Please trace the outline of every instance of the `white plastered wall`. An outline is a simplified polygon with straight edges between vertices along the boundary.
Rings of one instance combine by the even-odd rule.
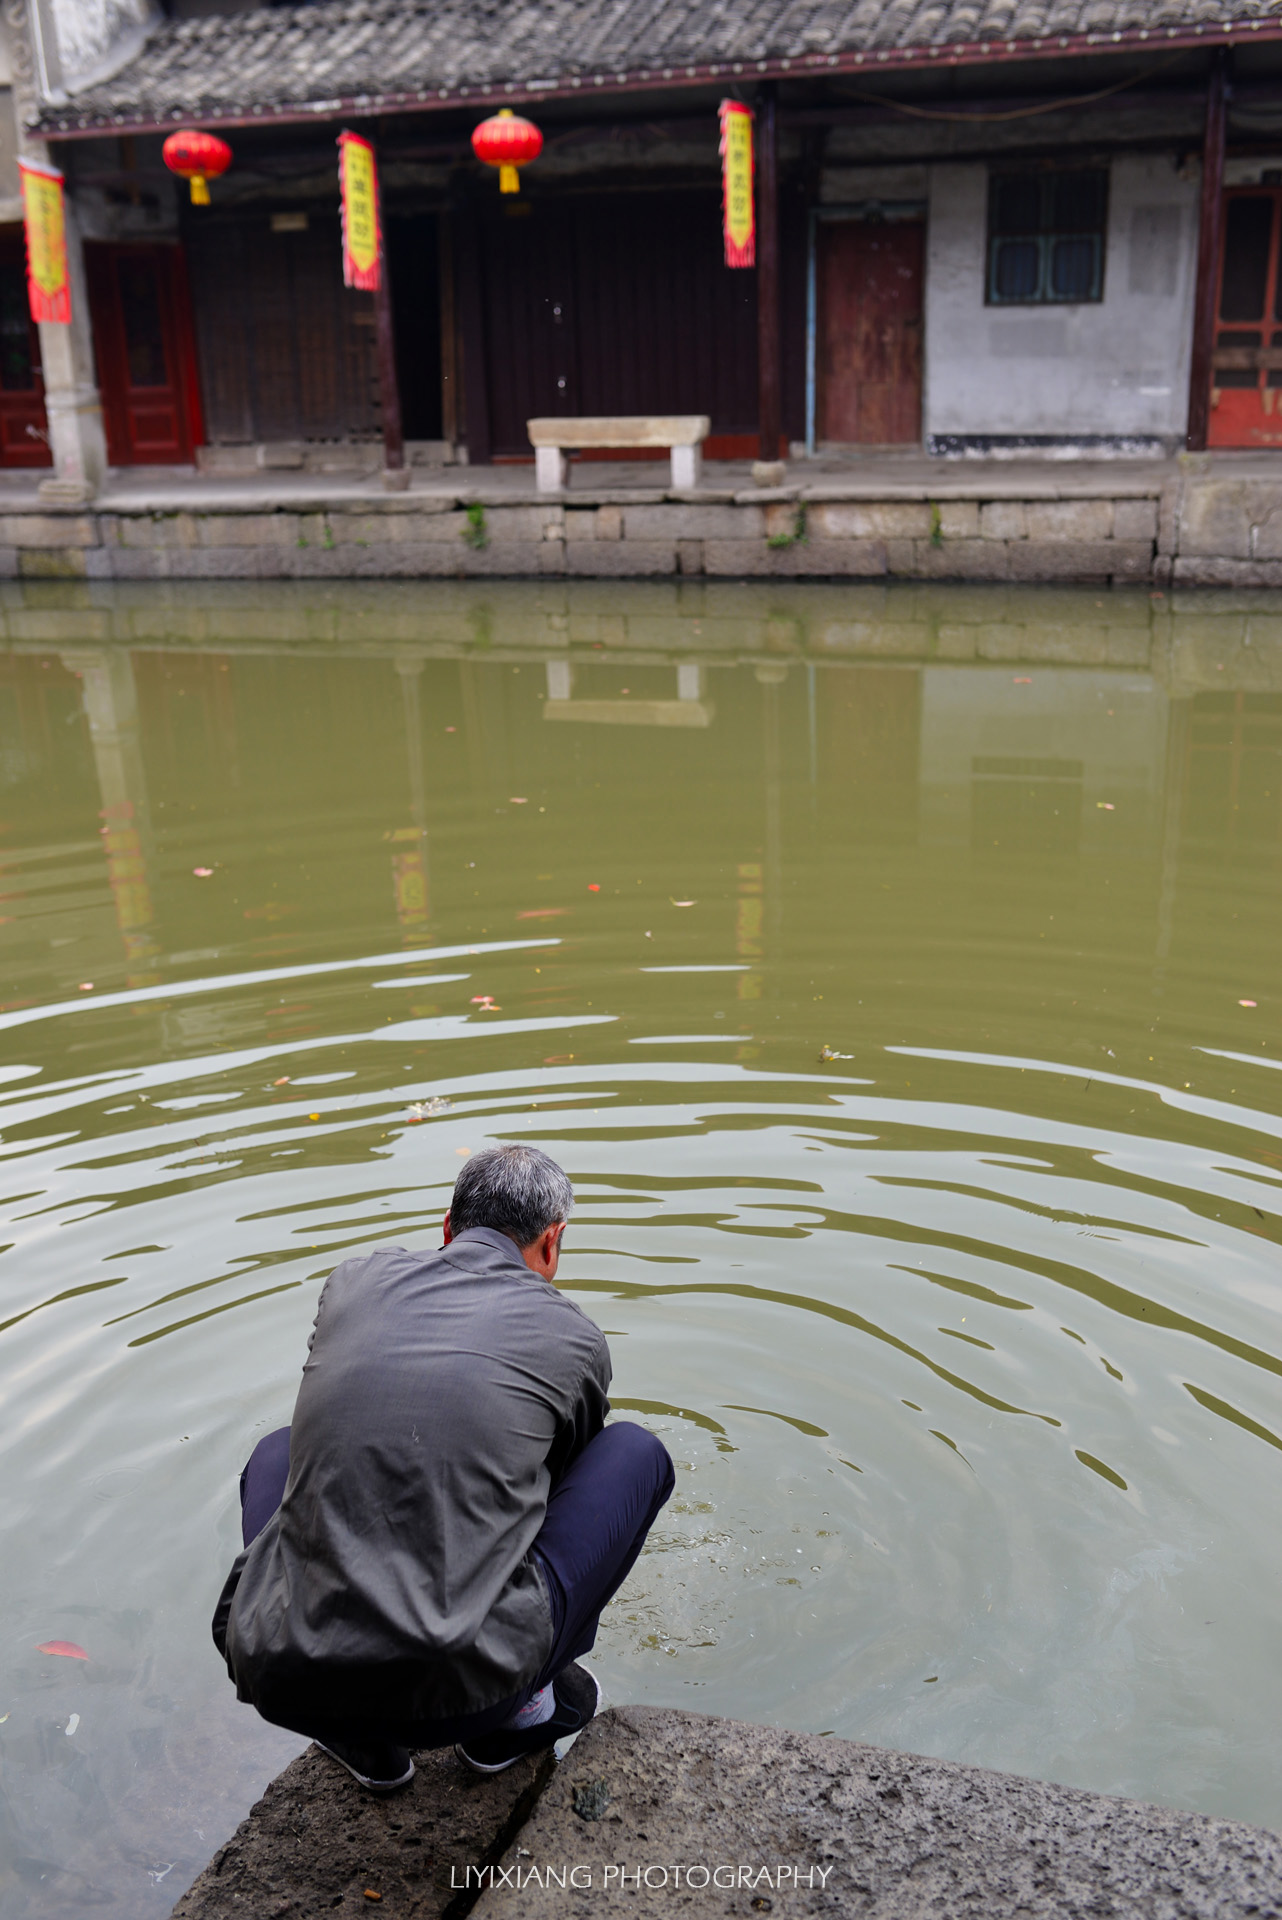
[[[1111,165],[1103,300],[1095,303],[998,307],[985,305],[988,167],[974,163],[939,163],[931,168],[926,301],[924,422],[927,437],[1013,436],[1181,439],[1185,431],[1197,239],[1198,181],[1178,174],[1173,153],[1116,158]]]

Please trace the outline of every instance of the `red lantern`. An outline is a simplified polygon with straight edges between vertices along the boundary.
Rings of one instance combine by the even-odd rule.
[[[220,176],[230,167],[233,157],[231,148],[219,138],[199,130],[183,129],[169,136],[164,143],[162,151],[164,162],[171,171],[190,181],[192,204],[209,205],[211,201],[206,180]]]
[[[475,155],[484,163],[500,168],[500,193],[515,193],[519,191],[519,167],[537,158],[543,147],[543,136],[537,126],[506,108],[476,127],[471,135]]]

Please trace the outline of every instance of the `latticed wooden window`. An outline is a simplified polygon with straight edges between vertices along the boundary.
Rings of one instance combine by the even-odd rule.
[[[1104,168],[991,173],[989,191],[986,300],[993,305],[1060,304],[1101,301],[1103,292],[1108,176]]]

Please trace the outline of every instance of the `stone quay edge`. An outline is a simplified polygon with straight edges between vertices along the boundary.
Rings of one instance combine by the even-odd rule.
[[[378,1913],[388,1920],[498,1920],[593,1916],[850,1915],[869,1920],[1278,1920],[1282,1913],[1282,1836],[1247,1825],[875,1747],[662,1708],[631,1706],[603,1712],[558,1765],[533,1758],[492,1779],[473,1776],[448,1752],[419,1755],[417,1779],[405,1793],[381,1798],[363,1792],[314,1746],[287,1767],[172,1912],[174,1920],[293,1920]]]
[[[0,492],[0,578],[122,580],[547,577],[892,580],[1254,587],[1282,587],[1282,465],[1258,459],[1199,466],[1187,461],[1098,463],[1073,471],[1047,464],[961,463],[933,472],[893,461],[759,491],[731,474],[722,483],[680,493],[654,485],[642,469],[537,497],[526,469],[458,469],[388,494],[373,480],[327,481],[270,475],[261,483],[186,477],[116,481],[90,503],[60,504],[13,485]]]

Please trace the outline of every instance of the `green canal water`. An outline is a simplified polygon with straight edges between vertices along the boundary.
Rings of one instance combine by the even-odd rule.
[[[660,1432],[679,1464],[677,1493],[602,1631],[595,1658],[609,1695],[814,1730],[1276,1825],[1282,1697],[1276,1622],[1282,1567],[1282,978],[1282,604],[1096,592],[583,584],[5,586],[0,655],[0,1240],[0,1913],[162,1916],[298,1742],[237,1707],[208,1635],[210,1609],[238,1541],[237,1472],[259,1435],[288,1420],[321,1280],[341,1257],[385,1243],[432,1248],[461,1159],[487,1141],[534,1140],[566,1164],[579,1194],[559,1282],[610,1334],[617,1411]]]

